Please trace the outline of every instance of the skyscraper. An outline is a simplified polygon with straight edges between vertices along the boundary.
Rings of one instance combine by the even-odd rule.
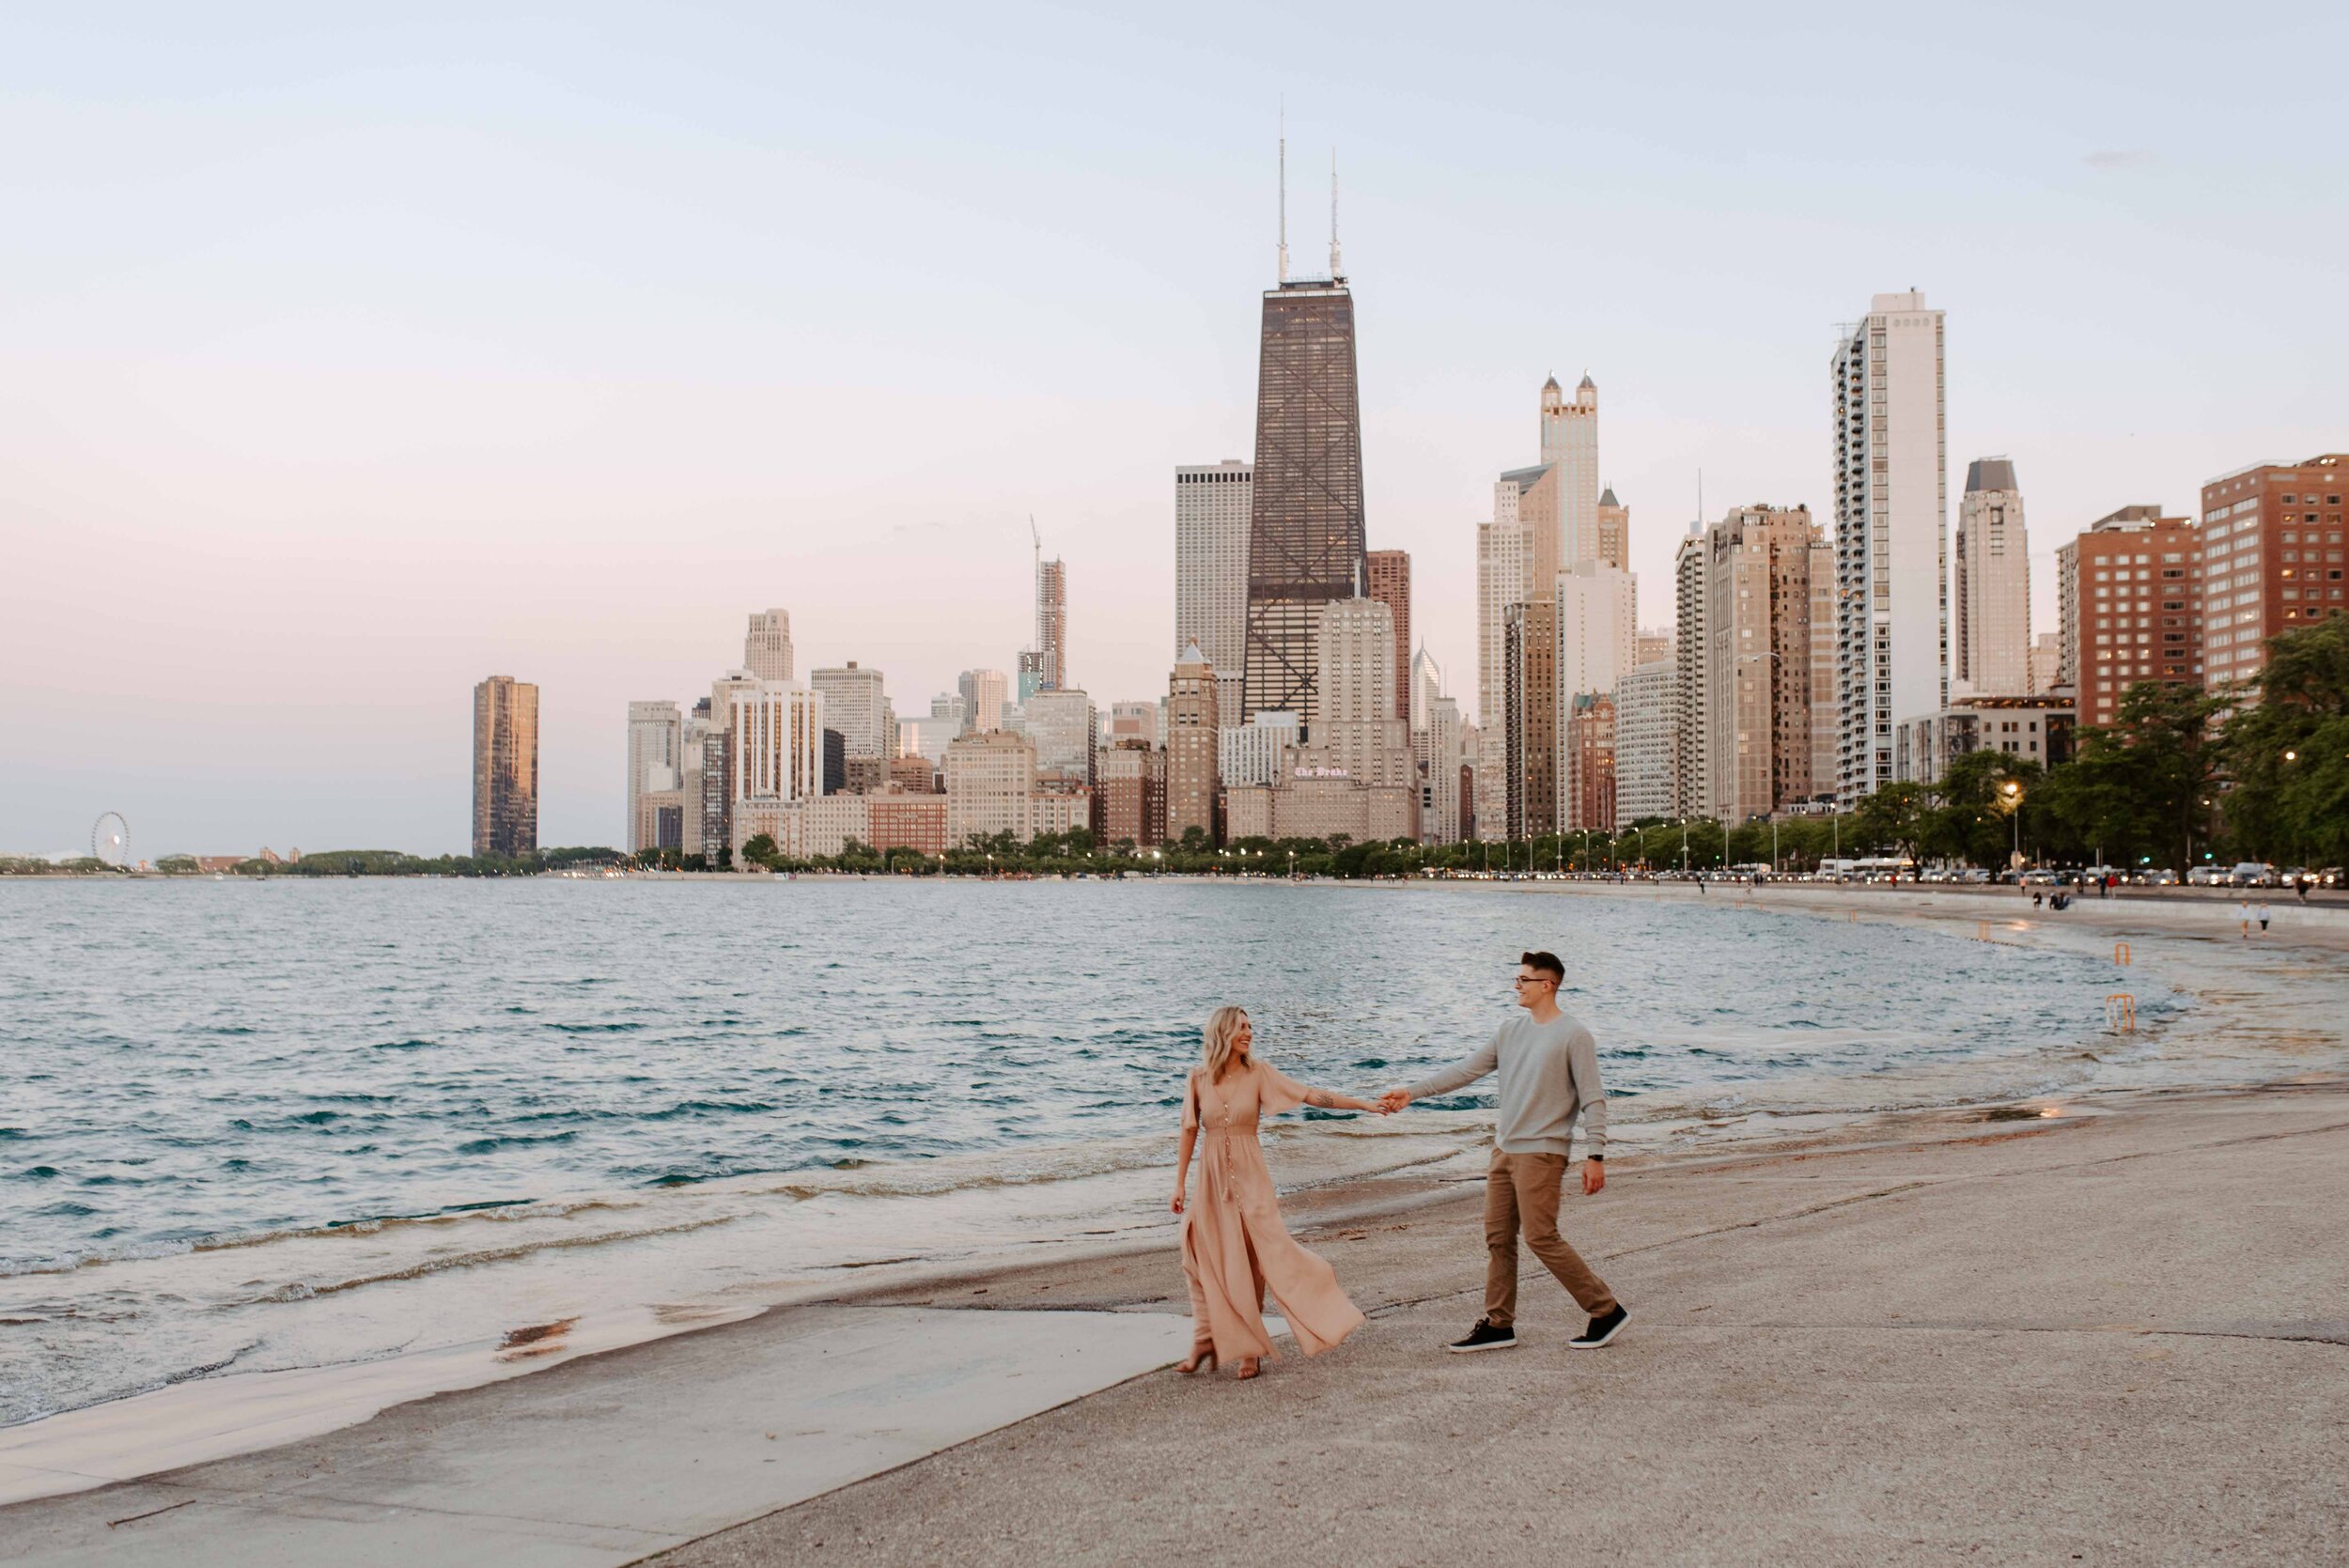
[[[2125,506],[2092,524],[2057,551],[2063,643],[2076,685],[2077,722],[2084,725],[2110,724],[2129,686],[2148,681],[2192,686],[2205,684],[2207,627],[2232,613],[2229,608],[2203,611],[2203,604],[2233,603],[2229,566],[2241,558],[2217,551],[2192,519],[2161,516],[2158,505]],[[2212,651],[2208,682],[2215,686],[2228,677]],[[2246,603],[2257,604],[2256,593],[2244,595]],[[2256,569],[2256,554],[2245,564]]]
[[[682,846],[682,817],[675,843],[662,844],[661,811],[683,806],[683,715],[676,703],[658,701],[631,701],[628,708],[628,754],[626,841],[630,854],[648,848]]]
[[[2215,691],[2257,675],[2264,664],[2266,640],[2349,610],[2349,581],[2345,581],[2342,494],[2349,489],[2349,453],[2319,454],[2297,463],[2259,463],[2222,475],[2201,487],[2201,536],[2209,590],[2201,634],[2208,646],[2208,683]],[[2089,718],[2083,686],[2082,720]]]
[[[1443,692],[1443,675],[1440,667],[1423,646],[1411,658],[1407,696],[1407,718],[1414,736],[1429,728],[1428,705]]]
[[[1195,644],[1186,648],[1171,673],[1166,718],[1166,833],[1170,840],[1180,842],[1189,829],[1199,828],[1209,843],[1215,842],[1219,730],[1215,670]]]
[[[1838,595],[1839,796],[1846,807],[1893,780],[1893,726],[1907,716],[1937,713],[1946,706],[1949,644],[1943,312],[1928,309],[1920,291],[1875,295],[1869,315],[1847,330],[1832,356]]]
[[[1553,670],[1559,712],[1553,729],[1559,751],[1552,772],[1559,794],[1556,822],[1565,830],[1596,830],[1612,826],[1615,707],[1610,700],[1596,706],[1585,699],[1610,698],[1622,675],[1633,667],[1636,655],[1636,581],[1633,575],[1596,559],[1587,559],[1557,574],[1552,601],[1557,648]],[[1603,783],[1579,770],[1603,761],[1606,771]]]
[[[1454,698],[1439,694],[1428,702],[1425,726],[1414,742],[1423,753],[1420,832],[1423,841],[1440,844],[1459,842],[1464,836],[1461,793],[1467,742],[1460,707]]]
[[[1219,722],[1238,725],[1243,706],[1252,470],[1237,458],[1176,469],[1176,654],[1194,644],[1221,675],[1227,690]]]
[[[1097,711],[1082,689],[1063,688],[1036,693],[1027,705],[1023,732],[1034,749],[1037,773],[1057,774],[1064,780],[1091,785],[1096,751],[1099,742]]]
[[[1504,626],[1502,743],[1507,838],[1521,841],[1553,831],[1557,826],[1558,796],[1556,768],[1560,706],[1557,696],[1555,613],[1551,600],[1543,599],[1510,605]]]
[[[1598,500],[1596,532],[1597,544],[1596,558],[1620,569],[1628,570],[1628,542],[1629,508],[1619,502],[1610,486],[1605,489]]]
[[[1022,844],[1033,836],[1035,781],[1035,752],[1023,736],[998,730],[971,734],[950,744],[945,766],[947,841],[957,847],[1005,833]]]
[[[1607,693],[1583,693],[1568,697],[1564,706],[1562,776],[1564,782],[1561,808],[1562,830],[1612,833],[1616,824],[1617,714],[1614,700]]]
[[[709,699],[698,698],[683,718],[680,735],[680,800],[679,848],[689,856],[704,853],[704,838],[706,741],[711,729]]]
[[[1408,722],[1409,715],[1408,672],[1410,657],[1410,556],[1400,549],[1368,551],[1366,557],[1367,580],[1365,597],[1387,605],[1393,629],[1395,716]]]
[[[986,733],[1003,728],[1004,706],[1009,695],[1009,684],[1003,672],[992,670],[966,670],[958,678],[963,734]]]
[[[1035,568],[1035,612],[1034,648],[1037,653],[1042,691],[1057,691],[1072,684],[1067,662],[1067,585],[1065,563],[1061,558],[1044,561],[1039,556]]]
[[[2012,462],[2004,458],[1975,458],[1969,465],[1954,538],[1952,600],[1954,622],[1952,680],[1966,683],[1976,694],[2011,696],[2030,693],[2030,575],[2023,504]]]
[[[1163,841],[1164,832],[1165,753],[1135,738],[1105,744],[1100,748],[1095,767],[1094,828],[1097,844],[1112,848],[1128,840],[1136,848],[1147,848]]]
[[[474,696],[473,855],[514,858],[537,848],[538,746],[538,687],[495,675],[475,685]]]
[[[1493,518],[1477,528],[1477,737],[1470,809],[1479,837],[1498,837],[1507,815],[1503,753],[1506,661],[1505,630],[1508,607],[1523,600],[1528,574],[1528,531],[1519,517],[1517,484],[1506,475],[1496,486]]]
[[[778,607],[751,614],[745,643],[743,668],[754,679],[783,683],[794,678],[794,658],[788,612]]]
[[[1696,619],[1701,630],[1692,679],[1692,709],[1705,774],[1693,810],[1737,825],[1833,791],[1835,756],[1833,590],[1829,545],[1805,507],[1735,507],[1698,540]]]
[[[1327,279],[1288,279],[1283,210],[1281,278],[1263,297],[1255,456],[1252,470],[1244,657],[1244,717],[1265,708],[1298,712],[1309,740],[1318,715],[1315,652],[1321,606],[1362,592],[1366,571],[1354,303],[1339,259],[1333,180],[1330,265]]]
[[[844,759],[882,759],[888,755],[889,716],[882,672],[849,660],[844,666],[819,668],[810,673],[809,686],[824,697],[824,724],[841,735]]]
[[[1492,521],[1480,525],[1478,536],[1479,741],[1473,807],[1480,836],[1497,835],[1507,818],[1508,784],[1501,774],[1507,753],[1505,629],[1511,606],[1533,600],[1548,601],[1563,560],[1561,469],[1548,463],[1503,473],[1495,483]],[[1546,409],[1557,391],[1554,380],[1544,389]]]
[[[1616,688],[1615,739],[1616,814],[1619,827],[1650,818],[1668,818],[1676,815],[1674,727],[1677,722],[1677,662],[1669,655],[1638,665],[1625,675]]]
[[[1566,401],[1554,377],[1546,381],[1542,396],[1541,460],[1560,471],[1560,555],[1556,561],[1536,560],[1537,582],[1547,582],[1548,573],[1588,559],[1601,558],[1599,529],[1600,487],[1598,477],[1597,390],[1587,373],[1582,379],[1571,402]]]
[[[1387,603],[1364,598],[1332,602],[1324,608],[1319,629],[1323,722],[1320,733],[1311,737],[1313,748],[1359,787],[1416,789],[1417,779],[1410,753],[1408,720],[1398,715],[1399,698],[1392,615]]]
[[[1673,754],[1674,816],[1686,817],[1710,815],[1710,760],[1706,753],[1703,696],[1706,649],[1707,561],[1704,525],[1695,522],[1681,542],[1675,554],[1675,610]]]
[[[825,792],[825,720],[821,693],[786,682],[771,682],[737,671],[712,685],[712,726],[723,733],[728,848],[738,859],[748,841],[763,834],[780,841],[785,837],[785,809],[792,804],[820,798]]]

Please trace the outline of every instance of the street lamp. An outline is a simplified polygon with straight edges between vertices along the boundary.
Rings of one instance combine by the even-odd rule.
[[[2019,867],[2021,860],[2019,849],[2019,806],[2023,794],[2019,780],[2008,779],[2000,787],[2000,794],[2012,822],[2014,832],[2011,866]]]

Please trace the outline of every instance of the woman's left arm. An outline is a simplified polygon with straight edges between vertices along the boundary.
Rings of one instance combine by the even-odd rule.
[[[1387,1114],[1384,1106],[1377,1102],[1346,1094],[1335,1091],[1317,1087],[1307,1087],[1303,1094],[1304,1104],[1322,1109],[1339,1109],[1380,1114]]]

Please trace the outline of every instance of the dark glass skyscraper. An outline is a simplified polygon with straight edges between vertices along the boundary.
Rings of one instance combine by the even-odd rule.
[[[1295,711],[1309,737],[1314,732],[1317,709],[1316,638],[1321,606],[1364,592],[1366,559],[1353,303],[1343,274],[1325,280],[1284,281],[1264,295],[1245,629],[1245,717],[1266,710]]]

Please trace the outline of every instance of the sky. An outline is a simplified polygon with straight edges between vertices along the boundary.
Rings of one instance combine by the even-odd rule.
[[[2349,142],[2338,120],[2344,13],[2316,7],[19,7],[0,84],[0,852],[77,852],[101,811],[128,816],[136,856],[357,846],[462,852],[469,834],[471,687],[494,673],[541,686],[542,844],[622,843],[626,703],[694,697],[739,660],[749,612],[789,609],[800,662],[876,665],[907,716],[972,666],[1010,670],[1031,629],[1029,518],[1069,569],[1071,675],[1100,703],[1163,693],[1173,642],[1174,468],[1252,454],[1258,301],[1274,277],[1276,126],[1285,106],[1296,270],[1321,262],[1332,149],[1358,319],[1368,540],[1412,554],[1415,630],[1473,711],[1474,535],[1499,472],[1535,460],[1543,378],[1597,382],[1603,476],[1629,506],[1643,622],[1669,620],[1672,552],[1700,504],[1831,506],[1828,354],[1875,293],[1915,287],[1946,312],[1951,516],[1971,457],[2012,457],[2026,498],[2037,629],[2054,629],[2054,548],[2122,504],[2192,512],[2203,481],[2244,464],[2347,449]]]

